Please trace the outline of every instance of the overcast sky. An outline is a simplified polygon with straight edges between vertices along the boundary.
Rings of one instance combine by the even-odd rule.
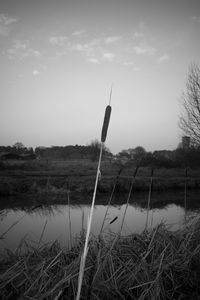
[[[100,139],[101,130],[105,108],[108,103],[111,84],[113,84],[112,113],[106,144],[114,154],[124,149],[142,146],[149,151],[163,149],[176,149],[181,136],[178,127],[180,111],[179,99],[184,88],[189,64],[193,62],[200,63],[200,0],[194,0],[98,0],[42,0],[38,1],[28,0],[0,0],[0,145],[12,145],[16,142],[21,142],[28,147],[77,144],[84,145],[95,139]]]

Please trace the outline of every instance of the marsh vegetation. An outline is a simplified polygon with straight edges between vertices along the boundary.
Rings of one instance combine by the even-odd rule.
[[[173,232],[169,231],[165,225],[161,223],[151,230],[144,231],[140,234],[132,234],[128,236],[124,236],[112,233],[106,236],[99,236],[91,239],[86,262],[81,299],[191,299],[197,299],[200,295],[200,256],[199,246],[200,240],[200,222],[199,217],[191,220],[180,230]],[[76,295],[80,260],[84,242],[84,231],[72,248],[63,248],[56,242],[46,245],[38,244],[33,247],[26,243],[26,253],[22,253],[19,248],[14,252],[7,251],[7,255],[1,257],[0,278],[1,278],[0,291],[1,299],[75,299]]]

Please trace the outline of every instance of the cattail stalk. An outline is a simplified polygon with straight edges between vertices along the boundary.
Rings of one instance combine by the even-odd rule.
[[[17,221],[13,222],[11,226],[2,234],[1,233],[0,239],[3,239],[6,234],[16,225],[25,217],[27,213],[24,213]]]
[[[111,111],[111,107],[109,104],[106,108],[103,125],[101,135],[101,141],[99,159],[97,169],[95,184],[94,189],[92,202],[88,219],[87,226],[86,237],[82,256],[81,257],[80,268],[79,273],[78,284],[78,288],[76,298],[76,300],[79,300],[80,298],[81,289],[82,285],[83,278],[85,265],[88,249],[89,237],[91,229],[92,220],[96,195],[97,188],[99,176],[100,176],[100,169],[102,157],[102,155],[104,143],[106,139],[108,127],[110,119]],[[110,95],[110,102],[111,100],[111,93]]]
[[[41,242],[45,231],[48,220],[46,220],[41,234],[38,244],[38,249],[39,247]]]
[[[132,192],[133,187],[135,180],[136,175],[138,170],[138,168],[137,166],[133,175],[132,182],[131,180],[131,185],[129,190],[129,194],[128,195],[125,209],[122,221],[120,230],[119,234],[121,234],[123,227],[123,226],[125,219],[126,213],[129,203]]]
[[[67,178],[67,194],[68,208],[68,212],[69,228],[70,244],[70,248],[72,248],[72,232],[71,219],[70,204],[70,189],[69,178]]]
[[[150,207],[151,196],[152,192],[153,178],[153,169],[152,167],[151,174],[149,188],[148,198],[147,211],[147,216],[146,220],[145,229],[146,230],[148,226],[149,213]]]
[[[188,177],[187,168],[186,166],[185,173],[185,178],[184,193],[184,202],[185,216],[185,223],[186,221],[187,207],[187,179]]]
[[[88,249],[89,237],[91,229],[92,218],[93,216],[94,206],[96,195],[97,186],[100,173],[100,168],[102,156],[102,148],[103,150],[102,143],[101,144],[99,159],[97,170],[95,185],[93,195],[92,203],[89,214],[87,225],[86,237],[84,247],[83,253],[81,257],[80,268],[79,272],[78,285],[78,289],[77,293],[76,300],[79,300],[81,291],[82,283],[84,272],[85,265]]]
[[[120,169],[115,179],[115,180],[111,194],[111,195],[108,202],[106,210],[102,224],[100,231],[100,235],[99,233],[100,236],[103,230],[104,226],[104,225],[108,212],[108,211],[110,207],[111,202],[113,198],[116,186],[118,182],[119,177],[122,171],[122,168],[120,168]]]

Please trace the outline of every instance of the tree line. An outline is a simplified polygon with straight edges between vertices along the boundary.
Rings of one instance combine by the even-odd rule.
[[[200,167],[200,147],[191,147],[187,149],[179,148],[171,151],[169,150],[163,150],[151,152],[146,151],[143,147],[140,146],[133,149],[123,150],[117,154],[118,159],[124,161],[124,163],[129,164],[136,166],[160,167],[168,168],[191,167]]]
[[[97,140],[93,140],[90,144],[85,146],[81,145],[54,146],[48,147],[36,147],[34,151],[33,148],[27,148],[20,142],[15,143],[13,146],[0,146],[0,157],[3,159],[22,159],[27,157],[34,159],[36,158],[41,159],[90,159],[94,161],[98,159],[100,148],[100,142]],[[112,156],[112,154],[108,148],[103,144],[103,156],[105,157]]]

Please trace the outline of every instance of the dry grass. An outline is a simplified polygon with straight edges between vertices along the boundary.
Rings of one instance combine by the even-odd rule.
[[[200,295],[200,218],[196,218],[191,221],[182,230],[175,232],[170,232],[162,223],[151,231],[145,231],[140,235],[133,234],[127,237],[111,234],[107,236],[91,239],[87,257],[81,295],[81,299],[199,299]],[[78,275],[81,255],[84,243],[84,238],[82,235],[72,249],[61,248],[57,242],[51,245],[32,248],[24,241],[24,245],[26,245],[26,254],[20,253],[20,248],[14,253],[9,252],[1,258],[0,271],[0,299],[75,299],[77,288]]]

